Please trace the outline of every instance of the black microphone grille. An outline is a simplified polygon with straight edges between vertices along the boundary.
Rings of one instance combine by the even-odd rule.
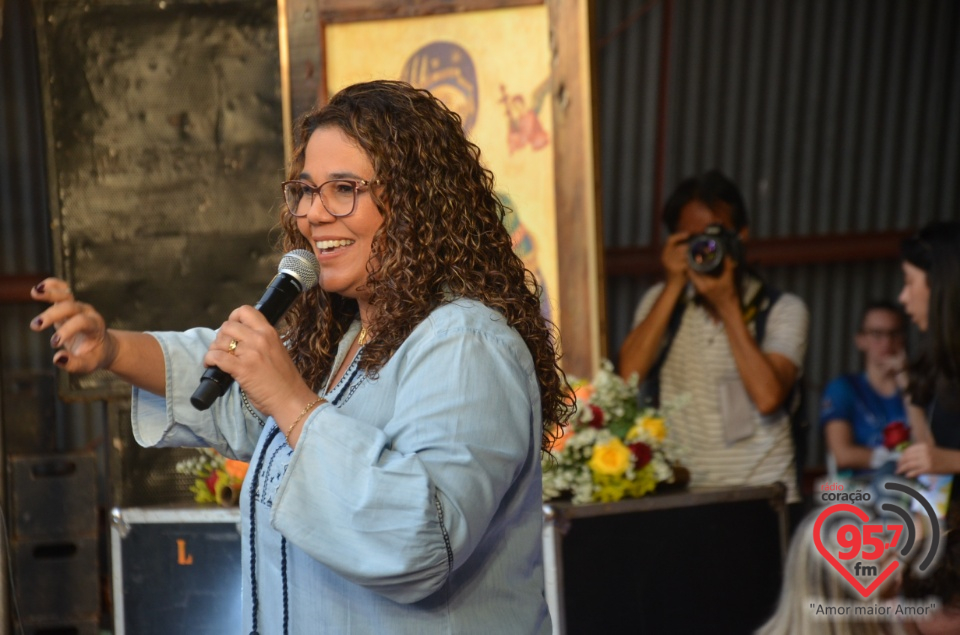
[[[310,251],[303,249],[296,249],[285,254],[281,259],[278,268],[278,272],[287,273],[300,281],[303,291],[307,291],[317,285],[319,280],[318,263],[314,254]]]

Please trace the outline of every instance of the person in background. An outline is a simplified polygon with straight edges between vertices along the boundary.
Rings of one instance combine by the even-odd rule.
[[[960,473],[960,221],[937,221],[928,224],[902,243],[902,259],[904,286],[898,299],[921,333],[920,354],[900,379],[907,382],[906,391],[909,398],[908,417],[913,433],[913,443],[902,452],[897,465],[897,473],[912,478],[927,474],[953,476],[946,521],[948,527],[955,528],[960,524],[960,485],[956,476]]]
[[[786,404],[800,374],[807,344],[808,312],[801,298],[785,292],[771,302],[771,289],[748,267],[738,249],[749,233],[746,206],[737,186],[716,169],[682,181],[664,205],[663,220],[670,233],[661,254],[666,280],[651,287],[638,304],[633,327],[621,347],[619,372],[626,379],[635,373],[646,383],[657,375],[659,403],[668,405],[690,399],[671,415],[672,432],[684,453],[684,465],[691,471],[691,485],[734,486],[785,483],[789,503],[799,501],[791,423]],[[690,240],[710,228],[719,230],[730,249],[719,270],[702,274],[691,267]],[[762,310],[768,311],[762,345],[756,341],[756,316]],[[664,340],[672,341],[664,359],[662,355]]]
[[[894,450],[899,441],[908,438],[903,394],[899,388],[896,377],[905,365],[905,317],[899,306],[889,301],[874,301],[867,304],[862,313],[858,331],[854,338],[856,348],[862,353],[864,370],[859,373],[844,374],[831,381],[825,389],[820,406],[820,423],[828,450],[837,470],[862,474],[878,468],[900,455]]]
[[[903,598],[927,606],[934,604],[937,608],[926,618],[904,621],[905,631],[912,635],[954,635],[960,632],[960,530],[947,531],[943,538],[944,546],[932,572],[921,575],[911,567],[905,567],[900,593]]]
[[[541,454],[554,426],[568,419],[574,402],[559,366],[551,325],[542,317],[537,283],[514,251],[491,173],[480,164],[480,149],[465,138],[458,117],[429,93],[401,82],[377,81],[349,86],[300,120],[281,213],[283,249],[309,249],[320,263],[319,286],[300,295],[278,332],[254,306],[238,307],[218,330],[196,329],[182,333],[140,333],[109,329],[96,309],[76,299],[64,281],[50,278],[34,288],[33,298],[52,304],[30,324],[36,332],[53,326],[54,363],[72,373],[106,369],[133,384],[132,418],[136,439],[145,446],[210,446],[229,457],[252,461],[242,493],[243,634],[551,633],[542,562]],[[198,411],[188,401],[205,366],[218,366],[236,381],[207,411]]]

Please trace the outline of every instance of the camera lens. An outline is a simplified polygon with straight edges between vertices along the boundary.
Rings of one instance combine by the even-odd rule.
[[[692,239],[689,245],[688,260],[691,269],[700,273],[715,273],[722,267],[725,254],[722,242],[713,237],[704,235],[700,235]]]

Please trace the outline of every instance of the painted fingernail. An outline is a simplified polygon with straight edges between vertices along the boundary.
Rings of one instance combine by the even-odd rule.
[[[43,293],[45,288],[45,283],[41,282],[41,283],[37,284],[34,289],[38,293]]]
[[[51,338],[50,343],[52,347],[59,347],[60,343],[60,336],[56,334],[54,334]]]
[[[43,319],[42,317],[38,317],[33,320],[32,324],[36,327],[42,327],[43,323]]]
[[[66,365],[68,361],[68,357],[66,356],[57,357],[54,361],[57,365],[64,366]]]

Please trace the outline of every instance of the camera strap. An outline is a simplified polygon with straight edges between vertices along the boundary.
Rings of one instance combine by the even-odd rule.
[[[686,309],[691,300],[683,295],[674,307],[661,343],[658,355],[639,388],[641,405],[660,406],[660,390],[659,375],[680,326]],[[777,289],[770,287],[761,281],[757,290],[743,309],[744,322],[748,323],[753,320],[755,327],[755,340],[760,347],[765,334],[766,322],[770,309],[782,293]]]
[[[690,301],[684,296],[678,301],[673,310],[656,360],[638,390],[638,403],[641,407],[650,406],[660,408],[660,373],[681,323],[685,311]],[[805,392],[802,378],[798,378],[785,401],[784,406],[789,416],[795,455],[795,460],[798,482],[805,464],[807,450],[806,431],[809,426],[807,419]],[[761,281],[759,288],[744,308],[743,313],[745,322],[754,321],[754,338],[758,346],[762,346],[770,310],[782,295],[780,290],[769,286]]]

